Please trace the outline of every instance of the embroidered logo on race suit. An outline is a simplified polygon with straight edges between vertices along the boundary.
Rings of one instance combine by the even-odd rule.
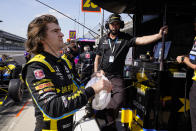
[[[70,73],[69,69],[65,66],[64,66],[66,73]]]
[[[76,81],[81,82],[80,79],[76,78]]]
[[[86,59],[90,59],[90,53],[86,53],[85,56]]]
[[[67,108],[68,103],[66,98],[64,97],[66,96],[63,96],[61,97],[64,104],[64,107]]]
[[[72,80],[70,79],[72,79],[72,75],[70,74],[67,75],[68,79]]]
[[[47,103],[53,99],[56,95],[54,95],[44,100],[44,103]]]
[[[46,83],[47,82],[51,82],[51,79],[43,79],[39,81],[38,81],[32,84],[35,86],[39,85],[45,82]]]
[[[55,66],[55,68],[54,68],[56,72],[56,75],[60,77],[61,80],[65,79],[63,78],[63,74],[61,73],[58,67],[59,66]]]
[[[37,90],[44,89],[42,88],[49,87],[53,86],[55,85],[51,82],[47,82],[49,83],[44,83],[37,86],[34,88]]]
[[[73,123],[69,123],[67,124],[62,126],[63,128],[64,129],[65,129],[71,126],[72,124]]]
[[[70,79],[72,79],[72,75],[69,69],[65,66],[64,67],[67,74],[68,79],[72,80]]]
[[[39,94],[46,93],[47,92],[51,92],[55,91],[55,88],[48,87],[50,88],[46,88],[44,89],[39,91]]]
[[[45,75],[43,71],[44,70],[38,69],[34,71],[34,75],[36,79],[41,79],[45,78]]]
[[[44,94],[40,97],[40,100],[45,98],[46,97],[50,95],[56,95],[56,92],[48,92]]]

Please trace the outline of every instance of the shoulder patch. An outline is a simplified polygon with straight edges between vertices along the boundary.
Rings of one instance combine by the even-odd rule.
[[[44,74],[43,70],[39,69],[35,70],[34,71],[34,75],[36,79],[41,79],[45,78],[45,74]]]

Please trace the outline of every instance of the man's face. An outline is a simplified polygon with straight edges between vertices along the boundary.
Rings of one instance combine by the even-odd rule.
[[[62,49],[64,44],[63,40],[63,36],[64,36],[61,31],[61,28],[59,27],[60,26],[54,23],[48,23],[47,25],[46,36],[43,41],[43,45],[45,49],[49,46],[51,48],[55,51],[58,51]]]
[[[109,28],[112,34],[114,34],[114,35],[118,33],[120,29],[120,23],[118,22],[113,22],[109,24]]]
[[[77,51],[78,49],[77,45],[75,44],[77,43],[70,43],[69,47],[70,45],[70,47],[73,51]]]

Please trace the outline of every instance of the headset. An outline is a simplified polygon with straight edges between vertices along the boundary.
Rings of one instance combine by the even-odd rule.
[[[116,17],[120,22],[120,28],[123,29],[124,27],[124,21],[122,21],[122,19],[120,15],[118,14],[111,14],[105,24],[105,28],[108,29],[109,29],[109,23],[113,17]]]

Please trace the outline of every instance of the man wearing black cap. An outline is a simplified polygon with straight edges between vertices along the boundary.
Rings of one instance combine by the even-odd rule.
[[[168,29],[167,26],[161,28],[159,32],[159,33],[153,35],[134,38],[128,34],[119,31],[121,27],[121,30],[124,26],[124,21],[121,20],[121,16],[117,14],[114,14],[110,15],[108,20],[106,23],[105,28],[109,30],[109,33],[101,38],[98,47],[96,54],[96,56],[94,66],[94,70],[95,72],[99,70],[103,71],[106,73],[105,74],[112,83],[113,87],[112,92],[112,97],[110,102],[106,109],[99,112],[103,113],[106,118],[106,121],[107,125],[101,130],[116,130],[115,124],[115,120],[118,114],[119,109],[124,99],[124,95],[125,95],[123,88],[123,70],[126,56],[130,47],[136,45],[143,45],[151,43],[156,41],[163,37],[162,36],[162,35],[167,33]]]
[[[186,56],[182,55],[177,57],[176,59],[178,62],[179,63],[183,63],[185,64],[194,70],[194,74],[192,78],[193,82],[192,86],[189,93],[190,109],[191,121],[192,127],[192,131],[196,131],[196,18],[195,16],[194,22],[194,26],[195,36],[193,45],[192,49],[189,54],[189,56]]]

